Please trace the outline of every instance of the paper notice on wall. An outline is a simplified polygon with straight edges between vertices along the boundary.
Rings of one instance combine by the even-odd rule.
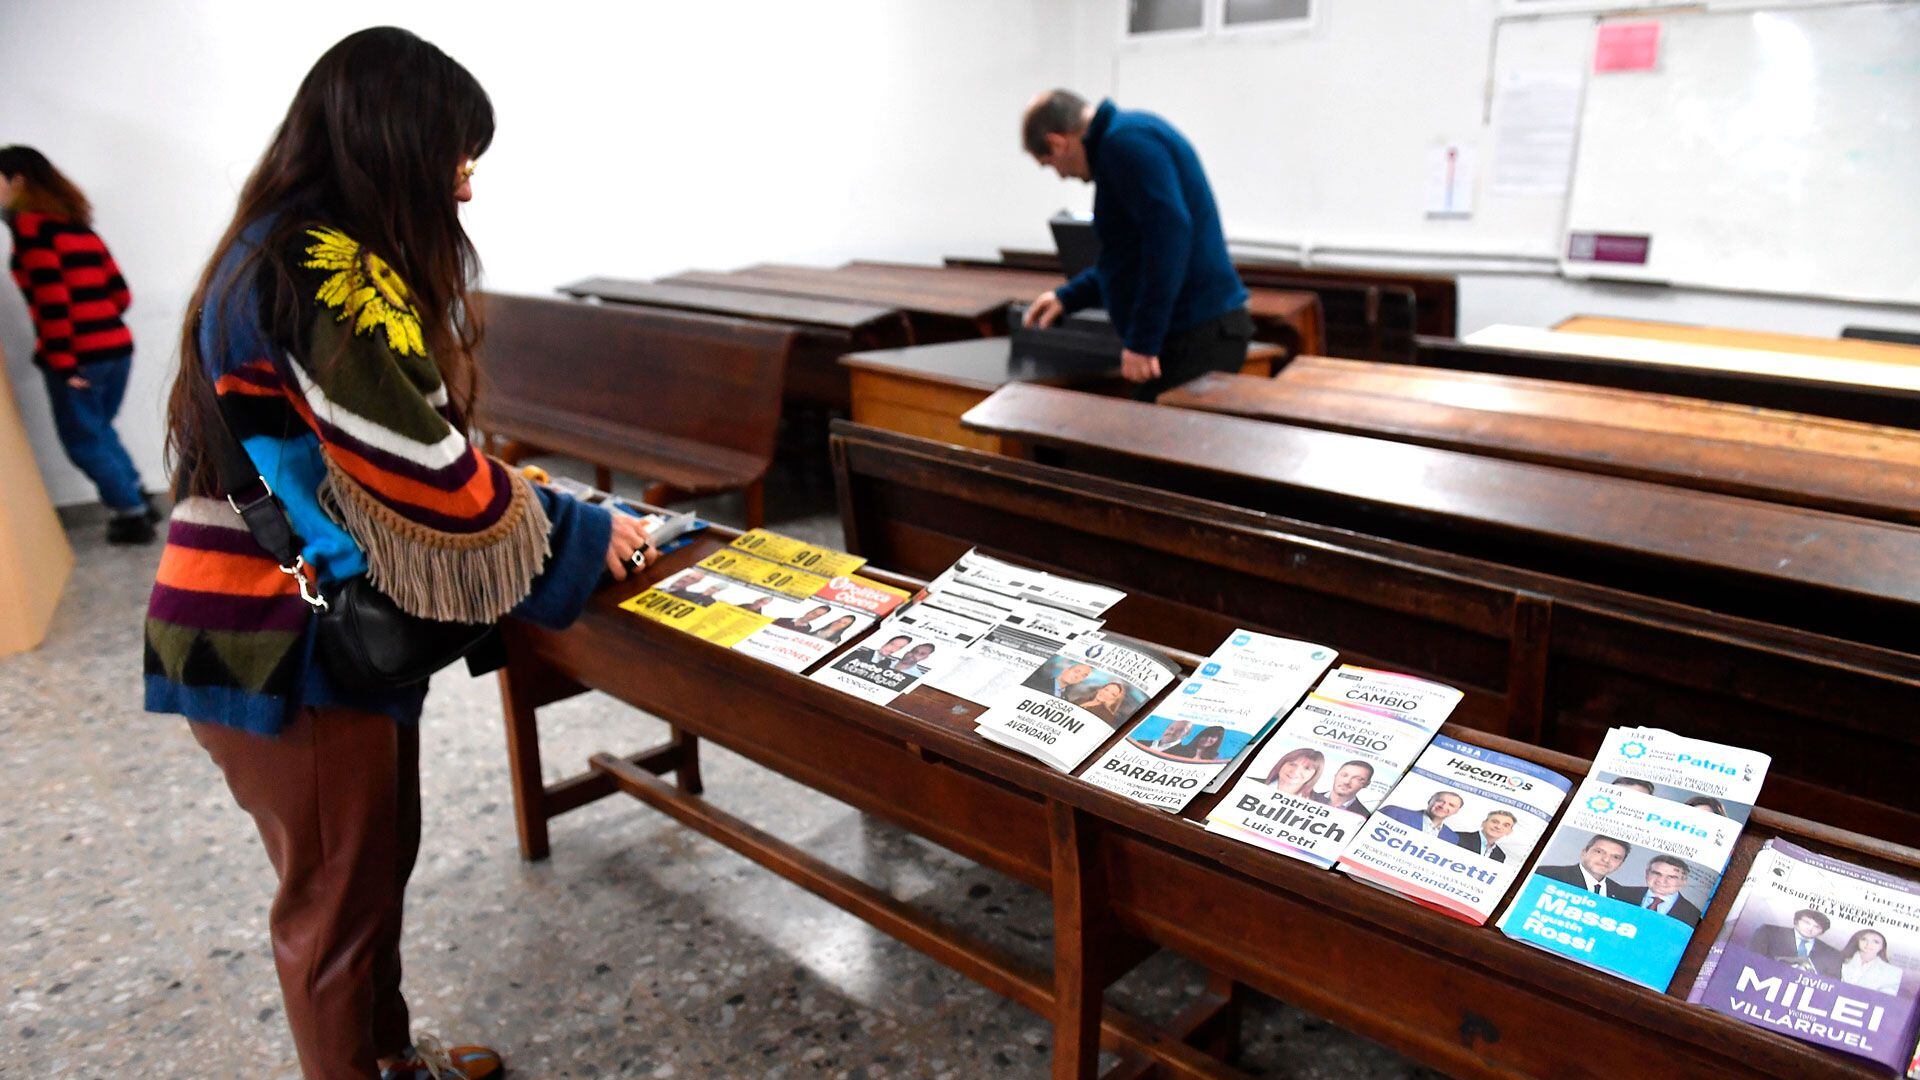
[[[1569,186],[1581,102],[1582,78],[1576,71],[1516,71],[1507,73],[1496,88],[1492,111],[1494,158],[1490,180],[1492,192],[1499,195],[1562,196]]]
[[[1610,73],[1654,70],[1658,63],[1661,23],[1650,22],[1604,23],[1597,28],[1593,70],[1597,73]]]
[[[1475,165],[1476,154],[1473,146],[1451,143],[1434,148],[1429,155],[1425,213],[1430,218],[1466,218],[1471,216],[1476,176]]]

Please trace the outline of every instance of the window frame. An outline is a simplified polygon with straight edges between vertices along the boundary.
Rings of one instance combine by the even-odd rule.
[[[1241,24],[1229,26],[1225,21],[1226,0],[1201,0],[1201,20],[1196,28],[1140,32],[1131,30],[1132,2],[1119,6],[1121,47],[1131,50],[1214,41],[1225,42],[1253,42],[1307,34],[1317,28],[1326,0],[1308,0],[1308,11],[1304,17]],[[1672,2],[1698,2],[1698,0],[1672,0]]]
[[[1211,8],[1216,20],[1215,32],[1224,39],[1233,40],[1256,39],[1291,36],[1309,33],[1317,27],[1325,0],[1307,0],[1307,13],[1301,17],[1270,20],[1232,25],[1226,23],[1226,0],[1205,0],[1206,5]]]
[[[1202,40],[1209,34],[1220,0],[1201,0],[1200,22],[1197,27],[1154,31],[1136,32],[1131,28],[1132,0],[1120,5],[1120,30],[1123,43],[1127,45],[1150,45],[1172,42],[1189,42]]]

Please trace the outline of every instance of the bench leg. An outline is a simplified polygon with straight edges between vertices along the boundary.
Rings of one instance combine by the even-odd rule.
[[[698,796],[704,792],[704,786],[700,766],[698,736],[674,727],[671,745],[678,751],[678,762],[675,769],[678,786],[685,794]]]
[[[603,465],[595,465],[595,485],[599,490],[611,493],[613,482],[612,470],[608,467]]]
[[[1087,822],[1071,807],[1049,799],[1047,808],[1052,856],[1052,903],[1054,918],[1054,974],[1052,1080],[1093,1080],[1097,1073],[1106,980],[1097,939],[1105,905],[1099,877],[1093,866],[1097,853]]]
[[[749,530],[761,527],[764,522],[764,478],[753,481],[743,491],[745,525]]]
[[[548,819],[535,708],[516,692],[510,668],[502,668],[498,674],[503,706],[515,821],[522,858],[528,861],[545,860],[549,854]]]

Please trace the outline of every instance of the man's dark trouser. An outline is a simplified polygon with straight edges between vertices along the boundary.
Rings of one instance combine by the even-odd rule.
[[[212,723],[191,723],[194,735],[223,772],[238,804],[253,816],[280,882],[269,916],[270,934],[288,1019],[305,1076],[312,1080],[376,1078],[378,1056],[397,1055],[410,1044],[408,1007],[401,993],[400,939],[404,891],[417,854],[420,831],[418,729],[380,714],[337,708],[307,708],[277,737],[266,737]]]
[[[1213,371],[1238,372],[1244,365],[1253,331],[1253,323],[1247,310],[1242,307],[1168,337],[1160,355],[1161,376],[1137,387],[1134,393],[1136,400],[1152,401],[1161,393]]]

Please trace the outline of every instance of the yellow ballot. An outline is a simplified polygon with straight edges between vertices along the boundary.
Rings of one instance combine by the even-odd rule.
[[[771,618],[723,603],[698,604],[655,589],[650,589],[620,604],[621,608],[651,620],[668,625],[698,638],[729,648],[772,622]]]
[[[808,599],[827,586],[831,579],[728,548],[716,552],[695,565],[700,568],[795,599]]]
[[[805,543],[796,539],[755,528],[735,539],[730,547],[797,569],[830,578],[851,574],[865,564],[865,558]]]

